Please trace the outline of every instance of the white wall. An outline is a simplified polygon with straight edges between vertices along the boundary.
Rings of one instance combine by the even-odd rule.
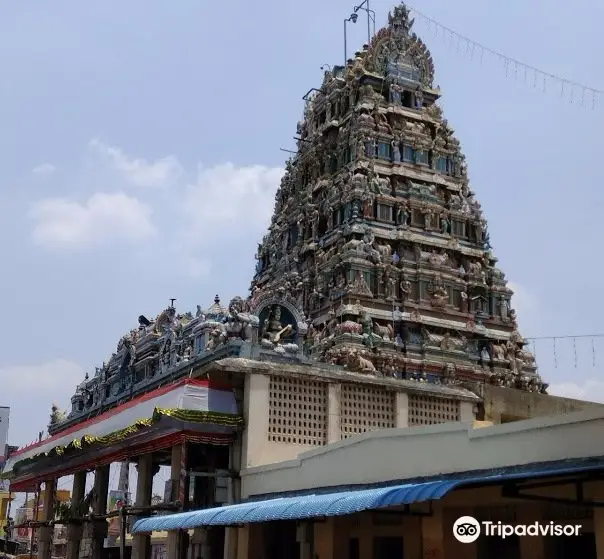
[[[552,418],[538,418],[473,430],[471,423],[456,423],[401,429],[389,429],[368,433],[307,452],[291,462],[242,470],[242,496],[309,489],[319,487],[373,483],[402,479],[499,467],[593,456],[604,456],[604,411],[598,409]]]

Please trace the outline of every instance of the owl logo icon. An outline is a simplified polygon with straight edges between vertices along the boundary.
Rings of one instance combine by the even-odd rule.
[[[481,530],[480,523],[474,518],[470,516],[463,516],[456,520],[453,526],[453,535],[460,543],[471,543],[476,541],[480,535]]]

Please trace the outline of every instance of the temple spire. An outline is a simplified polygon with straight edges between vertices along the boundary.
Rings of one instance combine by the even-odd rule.
[[[303,120],[298,123],[298,153],[289,163],[276,196],[274,213],[269,230],[258,247],[256,272],[252,285],[253,293],[283,298],[311,320],[313,332],[309,350],[315,358],[357,370],[445,383],[488,382],[530,390],[544,390],[534,360],[517,328],[516,315],[511,305],[511,291],[493,253],[485,217],[469,180],[465,156],[453,130],[439,106],[440,89],[434,87],[434,62],[425,44],[411,31],[413,23],[408,7],[401,3],[389,14],[387,26],[377,32],[369,45],[357,52],[349,65],[325,72],[323,84],[306,97]]]

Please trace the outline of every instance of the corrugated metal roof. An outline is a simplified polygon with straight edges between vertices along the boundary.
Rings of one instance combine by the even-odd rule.
[[[492,471],[488,473],[483,472],[472,477],[469,472],[454,478],[365,489],[333,491],[329,493],[281,497],[257,501],[142,519],[137,521],[132,528],[132,533],[143,533],[197,528],[195,527],[218,525],[224,526],[280,520],[296,520],[345,515],[359,512],[440,499],[454,489],[478,483],[495,483],[515,479],[522,479],[534,477],[556,476],[604,468],[601,462],[584,459],[555,468],[536,464],[533,469],[526,469],[520,472],[516,469]]]

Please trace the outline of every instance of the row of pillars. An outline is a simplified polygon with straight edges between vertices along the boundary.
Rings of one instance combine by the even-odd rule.
[[[67,548],[66,559],[100,559],[105,540],[108,534],[108,522],[104,519],[93,519],[80,524],[69,524],[67,532]],[[138,474],[134,507],[149,507],[151,503],[154,471],[153,454],[146,454],[139,457],[137,461]],[[94,469],[94,497],[92,503],[92,515],[105,515],[107,511],[110,465],[103,465]],[[183,482],[182,477],[181,459],[184,449],[182,445],[172,447],[171,472],[172,502],[177,501],[182,495],[181,486]],[[74,474],[71,502],[71,512],[74,519],[82,515],[81,504],[85,500],[87,471],[82,471]],[[57,479],[46,479],[41,521],[47,522],[54,520],[55,496],[57,485]],[[43,526],[38,529],[38,559],[51,559],[53,531],[53,526]],[[132,541],[132,559],[148,559],[150,555],[150,536],[146,534],[135,534]],[[170,532],[168,538],[168,558],[179,559],[179,532]]]

